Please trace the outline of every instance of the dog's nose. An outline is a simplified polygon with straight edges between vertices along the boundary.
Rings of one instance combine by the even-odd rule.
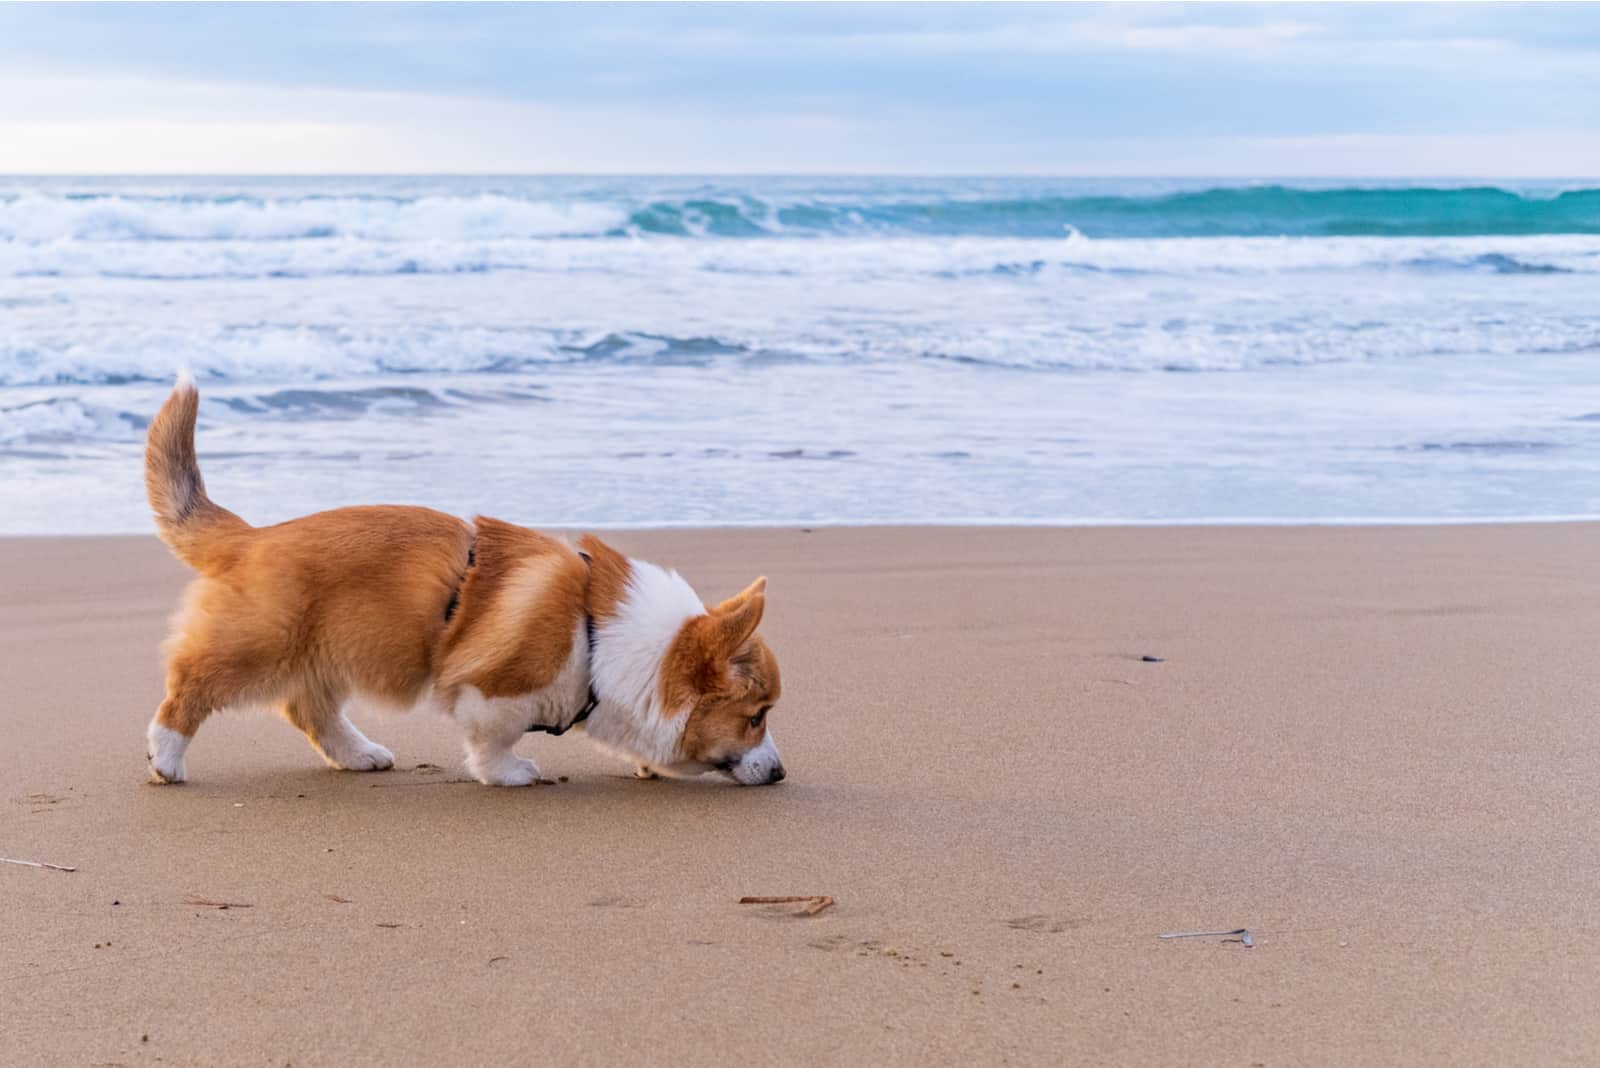
[[[780,765],[773,768],[769,775],[768,784],[774,784],[783,780],[786,775],[785,769]]]

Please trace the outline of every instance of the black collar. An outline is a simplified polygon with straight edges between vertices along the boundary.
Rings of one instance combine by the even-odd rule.
[[[592,616],[585,616],[588,646],[588,667],[591,680],[588,689],[587,700],[573,719],[564,725],[556,726],[535,724],[527,728],[525,733],[542,732],[557,736],[564,733],[576,724],[587,720],[598,705],[599,699],[594,689],[592,679],[592,670],[595,641],[595,624]]]
[[[476,536],[469,545],[466,564],[459,579],[451,591],[450,597],[445,607],[444,617],[446,624],[450,622],[458,608],[461,590],[465,583],[467,576],[475,565]]]
[[[593,665],[596,631],[594,618],[586,612],[585,619],[588,648],[587,664],[590,680],[586,702],[572,720],[562,726],[534,725],[529,727],[525,733],[542,732],[557,736],[563,734],[574,725],[586,721],[598,705],[599,699],[593,687]],[[587,567],[593,563],[591,557],[588,553],[578,550]]]

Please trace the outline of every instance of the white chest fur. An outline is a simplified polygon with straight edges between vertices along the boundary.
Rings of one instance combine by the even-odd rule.
[[[663,709],[659,700],[662,661],[685,622],[706,610],[689,584],[676,573],[642,561],[631,561],[632,568],[626,591],[615,616],[596,629],[590,672],[599,704],[585,725],[590,738],[637,760],[666,765],[681,759],[679,750],[686,719],[685,709]]]

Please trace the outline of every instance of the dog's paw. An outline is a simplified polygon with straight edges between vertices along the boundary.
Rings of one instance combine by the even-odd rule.
[[[394,755],[389,749],[368,739],[344,715],[340,715],[322,727],[312,742],[327,763],[336,769],[365,772],[391,769],[394,764]]]
[[[473,769],[476,779],[489,786],[516,787],[529,786],[539,781],[541,777],[539,769],[534,761],[508,754],[504,757],[485,767]]]
[[[158,762],[155,756],[150,755],[148,766],[148,782],[158,785],[176,784],[184,782],[186,778],[185,764],[182,758],[162,763]]]
[[[393,753],[382,745],[366,740],[359,748],[352,748],[340,753],[336,759],[330,758],[334,766],[342,770],[357,771],[378,771],[392,769],[395,761]]]
[[[150,782],[157,784],[175,784],[185,781],[186,776],[184,755],[190,740],[187,736],[152,722],[147,733],[147,755]]]
[[[635,766],[634,777],[641,779],[655,779],[659,778],[658,772],[650,765],[641,763]]]

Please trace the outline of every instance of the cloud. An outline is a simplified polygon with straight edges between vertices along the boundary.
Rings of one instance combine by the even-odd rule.
[[[724,170],[780,172],[793,164],[793,145],[810,142],[843,146],[844,150],[815,158],[819,165],[794,168],[814,172],[843,169],[852,152],[887,142],[890,131],[874,120],[850,118],[816,100],[811,108],[770,115],[721,116],[654,107],[554,106],[493,98],[401,92],[274,88],[118,78],[91,86],[72,79],[27,82],[47,104],[36,108],[22,102],[16,78],[0,76],[0,134],[0,173],[101,173],[114,158],[119,172],[144,174],[469,173],[631,171],[642,158],[653,163],[647,170],[694,171],[705,162],[705,145],[730,145]],[[96,98],[92,115],[79,114],[83,95]]]
[[[1308,23],[1280,22],[1251,26],[1233,26],[1198,23],[1178,25],[1147,25],[1110,22],[1063,20],[1052,23],[1011,23],[971,30],[878,33],[819,39],[859,51],[891,51],[940,55],[1005,54],[1039,54],[1069,56],[1086,52],[1117,51],[1193,53],[1256,52],[1320,32],[1318,26]]]
[[[1377,14],[1370,5],[384,5],[11,5],[0,5],[0,170],[286,172],[406,170],[978,173],[1471,174],[1591,171],[1592,116],[1600,113],[1600,7],[1388,4]]]

